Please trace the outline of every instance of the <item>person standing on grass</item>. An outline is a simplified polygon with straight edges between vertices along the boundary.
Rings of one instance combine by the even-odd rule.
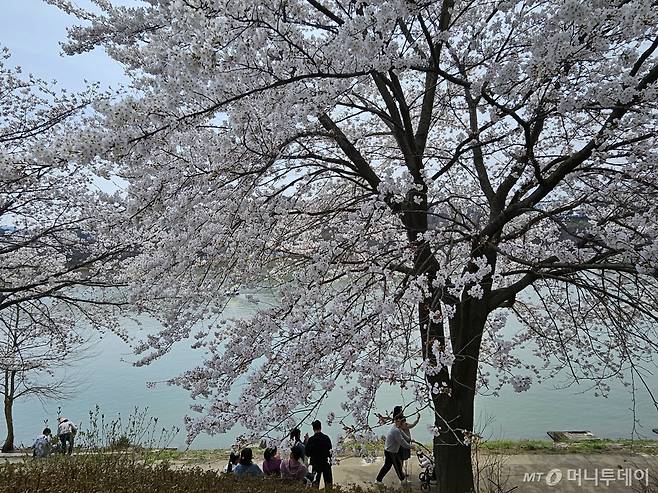
[[[319,489],[320,480],[322,476],[326,487],[330,487],[333,483],[332,470],[330,461],[332,445],[330,438],[321,432],[321,423],[318,419],[312,422],[312,427],[314,432],[313,436],[309,437],[306,443],[305,451],[312,467],[313,479],[313,486]]]
[[[75,424],[70,421],[65,417],[58,417],[58,436],[60,440],[62,448],[62,453],[65,454],[71,455],[73,450],[74,442],[74,438],[77,432],[77,428]]]
[[[399,455],[398,455],[400,448],[404,448],[412,450],[415,448],[414,445],[407,441],[400,430],[404,416],[399,415],[394,418],[394,425],[387,434],[385,442],[384,457],[384,464],[376,478],[376,482],[379,486],[383,484],[383,479],[393,466],[401,484],[408,482],[404,475]]]
[[[234,474],[238,476],[252,476],[256,477],[264,475],[258,465],[253,464],[253,453],[251,448],[246,448],[241,451],[240,455],[240,459],[238,464],[233,470]]]

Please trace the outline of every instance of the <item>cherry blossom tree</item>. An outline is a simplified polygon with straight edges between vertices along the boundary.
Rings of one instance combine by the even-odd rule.
[[[75,389],[75,382],[57,372],[83,357],[85,339],[69,328],[75,325],[74,314],[60,309],[53,311],[53,307],[44,304],[42,300],[16,305],[0,312],[0,371],[3,377],[0,383],[0,394],[3,398],[5,422],[7,427],[7,434],[2,449],[3,453],[14,450],[15,441],[13,411],[14,402],[18,399],[32,396],[39,400],[67,398]]]
[[[93,148],[87,159],[103,158],[106,167],[130,182],[130,216],[142,249],[129,268],[143,280],[138,296],[155,300],[164,328],[137,347],[146,364],[192,333],[195,322],[205,321],[193,344],[207,351],[205,363],[170,382],[190,390],[198,415],[187,418],[190,439],[202,431],[219,434],[239,423],[251,432],[247,438],[281,436],[282,431],[315,415],[320,405],[340,387],[345,397],[334,418],[354,433],[371,432],[378,391],[385,382],[413,390],[417,406],[435,413],[434,444],[441,492],[467,492],[473,489],[470,440],[474,431],[474,397],[479,390],[495,393],[508,383],[521,393],[538,379],[562,373],[590,383],[605,395],[610,378],[630,378],[633,386],[647,386],[645,367],[656,348],[657,182],[658,11],[653,0],[384,1],[250,0],[149,0],[129,8],[98,0],[96,12],[82,11],[66,0],[48,0],[85,22],[72,30],[64,49],[71,55],[101,46],[127,69],[134,91],[128,96],[95,104],[99,119],[80,137]],[[218,315],[234,289],[249,293],[255,312],[245,319],[224,321]]]
[[[0,386],[8,435],[1,450],[8,451],[14,448],[12,408],[15,400],[29,393],[38,397],[61,396],[64,389],[57,380],[41,378],[70,361],[72,353],[82,342],[76,330],[84,326],[121,333],[117,317],[118,309],[129,304],[126,295],[115,289],[122,285],[120,264],[133,248],[116,221],[120,196],[107,195],[95,190],[95,170],[77,160],[84,145],[69,137],[84,120],[84,112],[97,92],[94,87],[82,94],[69,94],[44,81],[5,65],[10,53],[4,49],[0,63],[0,369],[4,378]]]
[[[109,232],[114,210],[119,205],[120,196],[104,194],[97,189],[95,170],[75,162],[85,145],[68,138],[82,122],[83,112],[95,95],[93,88],[86,94],[69,94],[65,91],[58,91],[54,85],[29,75],[23,76],[20,68],[13,69],[1,64],[0,69],[0,211],[0,311],[21,303],[46,297],[72,303],[84,300],[84,296],[77,298],[69,290],[76,287],[101,288],[109,285],[105,280],[117,259],[130,253],[130,247],[118,241],[111,243]],[[9,59],[9,51],[4,50],[4,58]],[[109,224],[101,222],[106,217]]]

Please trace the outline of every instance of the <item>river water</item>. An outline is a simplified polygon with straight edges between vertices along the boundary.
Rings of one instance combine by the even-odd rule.
[[[187,393],[179,388],[163,385],[148,389],[145,382],[166,380],[197,364],[202,356],[202,352],[190,350],[185,344],[181,344],[168,355],[146,367],[134,367],[129,362],[135,359],[127,345],[112,333],[101,338],[95,337],[89,351],[66,371],[66,378],[74,388],[70,397],[61,400],[41,402],[34,398],[25,398],[16,402],[14,415],[17,444],[30,445],[35,436],[39,434],[46,420],[51,427],[55,426],[58,409],[64,415],[85,427],[89,421],[89,411],[98,406],[107,421],[117,417],[120,413],[124,420],[136,406],[148,409],[148,414],[158,418],[158,427],[180,426],[181,430],[169,446],[186,447],[183,416],[189,412],[190,399]],[[484,436],[488,438],[511,438],[547,439],[546,430],[590,430],[597,436],[611,438],[630,438],[634,425],[633,402],[630,391],[615,383],[608,398],[596,397],[584,387],[559,388],[561,382],[547,381],[533,386],[529,391],[519,394],[507,388],[499,397],[478,396],[476,404],[476,413],[479,418],[479,429],[484,428]],[[646,392],[640,391],[635,400],[636,431],[648,438],[658,438],[650,429],[658,426],[658,414]],[[231,445],[239,431],[219,436],[200,435],[189,448],[223,448]],[[395,404],[407,403],[398,389],[386,389],[378,403],[382,412],[389,412]],[[234,317],[248,313],[250,304],[238,297],[229,304],[226,315]],[[429,441],[431,416],[424,416],[414,434],[414,439]],[[337,425],[324,430],[334,438],[341,432]],[[658,378],[648,382],[658,391]],[[329,402],[320,419],[332,409]],[[3,419],[0,429],[3,438],[6,432]]]

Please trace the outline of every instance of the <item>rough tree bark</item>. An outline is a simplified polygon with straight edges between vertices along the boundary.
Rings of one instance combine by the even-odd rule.
[[[4,408],[4,412],[7,429],[7,436],[1,450],[4,453],[14,451],[14,442],[13,409],[15,382],[16,371],[5,370],[5,385]]]
[[[471,493],[474,489],[470,436],[474,428],[474,401],[481,339],[487,312],[482,302],[469,301],[457,304],[457,312],[450,324],[450,331],[455,359],[450,376],[445,368],[439,377],[448,384],[447,390],[432,395],[435,408],[435,424],[440,434],[434,438],[434,449],[439,487],[441,492],[458,493]]]

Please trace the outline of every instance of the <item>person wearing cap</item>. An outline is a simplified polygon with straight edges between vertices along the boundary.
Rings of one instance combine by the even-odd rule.
[[[401,484],[409,482],[404,475],[401,462],[398,453],[400,448],[415,449],[414,445],[407,441],[400,429],[404,418],[400,413],[394,419],[394,425],[389,431],[386,437],[384,453],[384,464],[376,478],[376,482],[379,486],[383,484],[383,479],[393,466]]]
[[[58,436],[60,440],[62,447],[62,453],[68,453],[68,455],[71,455],[73,450],[75,433],[77,433],[77,428],[74,423],[70,421],[65,417],[58,417]]]

